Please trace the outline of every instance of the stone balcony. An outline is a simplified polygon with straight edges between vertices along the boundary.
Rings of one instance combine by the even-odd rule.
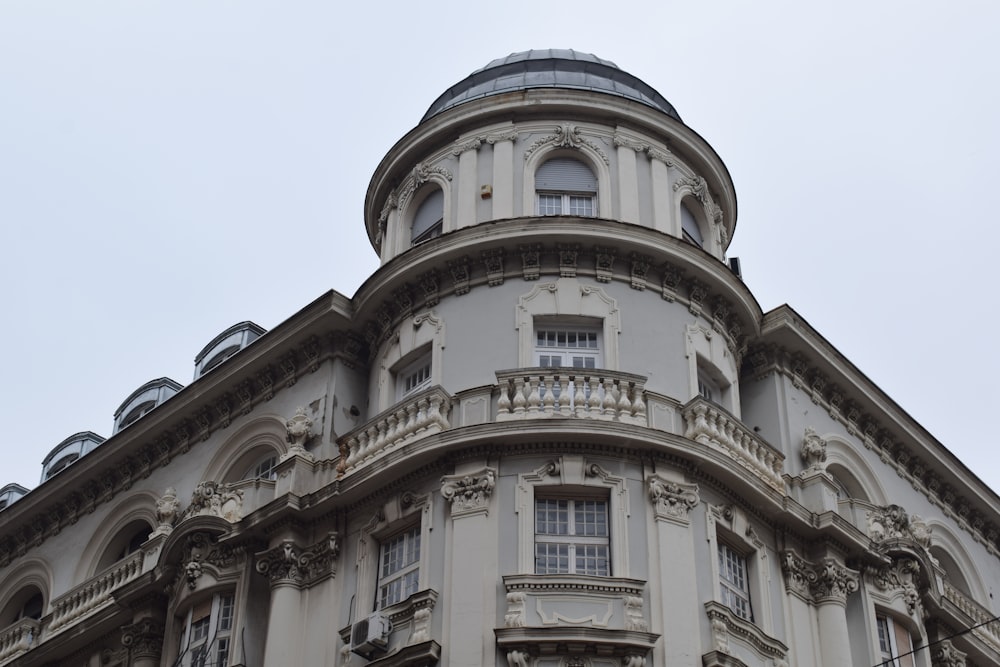
[[[942,598],[950,602],[963,614],[969,619],[967,626],[972,628],[972,634],[989,646],[995,651],[1000,652],[1000,621],[989,622],[995,618],[995,614],[982,606],[947,582],[943,582]]]
[[[784,457],[782,453],[767,443],[722,408],[700,397],[688,401],[681,411],[686,427],[684,436],[719,451],[732,459],[765,483],[779,492],[784,492],[784,481],[782,476],[784,467]]]
[[[40,637],[41,623],[37,620],[25,618],[20,620],[0,631],[0,664],[6,664],[14,658],[27,651],[35,645]]]
[[[341,462],[337,469],[340,475],[346,474],[388,451],[408,443],[450,428],[449,419],[452,403],[451,397],[438,385],[412,396],[378,415],[367,423],[340,438]]]
[[[497,372],[499,392],[496,404],[496,421],[548,418],[571,418],[613,421],[648,426],[644,396],[645,377],[620,372],[596,369],[529,368]]]

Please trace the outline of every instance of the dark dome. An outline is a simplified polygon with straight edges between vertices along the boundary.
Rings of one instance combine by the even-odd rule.
[[[544,49],[520,52],[493,61],[450,88],[432,104],[421,120],[424,121],[446,110],[472,100],[532,88],[562,88],[594,91],[618,96],[636,101],[661,111],[677,120],[681,120],[673,106],[654,89],[642,81],[617,67],[615,63],[569,49]]]

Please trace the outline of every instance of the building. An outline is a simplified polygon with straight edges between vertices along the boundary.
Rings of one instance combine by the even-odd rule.
[[[788,306],[763,313],[725,252],[736,228],[736,191],[723,161],[656,90],[609,62],[570,50],[518,53],[492,62],[440,95],[417,126],[392,147],[373,175],[365,205],[365,227],[382,264],[352,298],[329,291],[268,332],[247,321],[222,332],[197,355],[193,383],[154,379],[129,395],[115,413],[111,438],[84,431],[66,439],[47,457],[37,489],[8,485],[0,493],[0,664],[106,666],[506,665],[516,667],[877,665],[939,667],[1000,665],[1000,628],[993,593],[1000,580],[1000,499]]]

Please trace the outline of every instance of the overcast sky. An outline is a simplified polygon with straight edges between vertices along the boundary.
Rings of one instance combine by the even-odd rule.
[[[998,404],[996,261],[1000,83],[1000,2],[990,1],[684,2],[516,2],[355,3],[237,0],[170,1],[0,0],[0,343],[7,356],[2,366],[0,481],[37,486],[43,457],[62,439],[83,429],[110,436],[113,412],[137,386],[161,375],[190,383],[195,354],[221,330],[245,319],[270,329],[331,287],[349,296],[378,265],[363,228],[362,209],[368,181],[381,157],[445,89],[494,58],[532,48],[574,48],[613,61],[660,91],[725,160],[737,187],[740,217],[730,255],[741,256],[745,280],[765,311],[786,302],[995,489],[1000,488],[995,415]]]

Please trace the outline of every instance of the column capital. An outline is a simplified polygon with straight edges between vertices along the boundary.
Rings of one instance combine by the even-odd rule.
[[[161,654],[165,627],[162,622],[150,617],[146,617],[135,622],[121,627],[122,635],[121,639],[122,645],[129,650],[132,660],[145,659],[159,661]]]
[[[451,503],[452,517],[456,518],[478,513],[487,514],[489,501],[496,484],[496,468],[485,467],[478,471],[463,474],[444,476],[441,481],[441,492],[443,497]]]
[[[803,558],[791,550],[785,550],[782,554],[782,570],[785,577],[786,591],[793,593],[806,600],[819,604],[830,602],[845,604],[848,596],[859,589],[859,573],[848,568],[833,557],[825,557],[814,563]]]
[[[647,482],[649,497],[653,505],[656,518],[686,525],[689,521],[688,516],[691,510],[699,504],[700,500],[698,484],[677,483],[654,474],[650,476]]]
[[[308,547],[301,546],[289,537],[273,548],[256,554],[256,569],[258,573],[268,577],[272,586],[289,585],[298,587],[309,586],[325,578],[335,576],[335,562],[340,550],[339,534],[335,531],[330,531],[326,538]]]

